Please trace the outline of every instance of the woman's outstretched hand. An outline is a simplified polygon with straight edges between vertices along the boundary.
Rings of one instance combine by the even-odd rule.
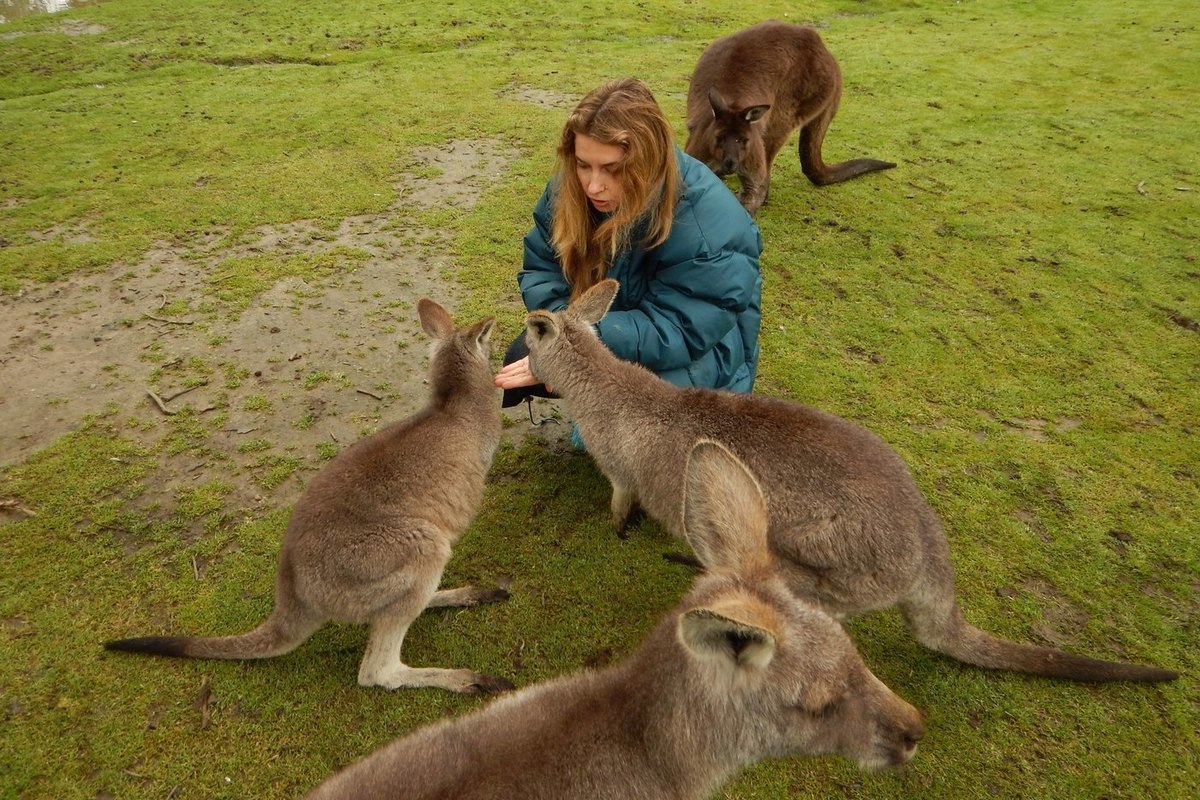
[[[510,389],[536,385],[542,382],[532,373],[528,355],[503,367],[494,378],[494,384],[498,387],[504,389]]]

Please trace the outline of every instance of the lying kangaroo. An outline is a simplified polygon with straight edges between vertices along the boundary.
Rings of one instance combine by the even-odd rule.
[[[523,689],[467,716],[432,724],[392,743],[331,778],[309,795],[310,800],[345,798],[584,800],[689,800],[708,797],[738,768],[770,755],[838,753],[869,769],[901,764],[912,758],[923,730],[920,714],[870,673],[844,631],[832,618],[794,598],[777,574],[766,543],[767,516],[761,491],[745,467],[721,445],[702,441],[692,452],[685,471],[683,518],[688,537],[709,567],[690,593],[624,662],[598,672],[587,671]]]
[[[619,287],[612,279],[600,282],[561,312],[533,311],[526,320],[532,371],[566,400],[587,449],[613,486],[611,509],[618,531],[623,531],[635,503],[677,535],[683,535],[683,511],[679,497],[680,467],[696,440],[708,437],[729,447],[759,479],[767,498],[770,517],[769,545],[783,577],[796,595],[837,616],[898,605],[915,637],[926,646],[971,664],[1069,679],[1159,681],[1175,679],[1178,673],[1157,668],[1100,661],[1048,648],[1003,641],[968,624],[957,605],[948,543],[935,512],[926,502],[903,461],[885,442],[860,426],[808,406],[764,396],[675,387],[639,365],[616,358],[596,336],[592,327],[604,316]]]
[[[401,662],[401,647],[409,626],[425,608],[497,602],[508,597],[504,589],[436,589],[453,547],[481,504],[486,474],[500,439],[501,426],[489,364],[490,317],[468,328],[456,329],[446,309],[431,300],[420,299],[417,310],[424,330],[434,339],[430,401],[422,411],[348,447],[314,477],[294,508],[283,542],[276,582],[274,611],[261,625],[246,634],[211,638],[154,636],[105,642],[105,649],[199,658],[254,659],[287,654],[330,620],[369,624],[371,633],[357,679],[361,685],[391,688],[433,686],[467,694],[510,689],[509,681],[463,669],[413,668]]]
[[[741,181],[740,201],[752,216],[767,199],[771,165],[793,130],[800,127],[799,154],[804,174],[817,186],[837,183],[871,171],[893,168],[895,163],[862,157],[826,166],[821,154],[824,137],[836,112],[842,90],[841,69],[813,28],[769,20],[714,41],[702,54],[691,78],[687,103],[687,153],[708,165],[719,177],[735,173]]]

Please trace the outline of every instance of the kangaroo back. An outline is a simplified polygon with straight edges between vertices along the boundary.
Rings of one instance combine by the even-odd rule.
[[[836,112],[842,92],[841,69],[813,28],[769,20],[714,41],[702,54],[691,77],[687,106],[687,153],[708,165],[718,176],[737,175],[742,185],[739,197],[751,215],[766,201],[772,163],[794,129],[801,128],[799,151],[803,172],[816,186],[840,182],[868,172],[895,167],[894,163],[873,159],[854,159],[826,166],[821,154],[824,136]]]

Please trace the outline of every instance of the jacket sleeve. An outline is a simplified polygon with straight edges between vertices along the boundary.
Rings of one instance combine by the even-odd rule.
[[[651,256],[655,261],[655,272],[638,307],[627,311],[611,311],[596,326],[601,339],[618,357],[637,362],[656,372],[686,367],[708,352],[734,328],[740,315],[754,302],[760,278],[759,271],[760,235],[752,224],[712,246],[701,232],[693,213],[686,219],[677,221],[670,238]]]
[[[544,309],[551,311],[559,311],[566,308],[571,291],[550,240],[550,205],[551,185],[547,186],[533,211],[534,225],[524,239],[524,253],[523,266],[518,275],[518,284],[527,310]]]

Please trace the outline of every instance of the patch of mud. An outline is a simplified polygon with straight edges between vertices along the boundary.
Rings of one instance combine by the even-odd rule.
[[[1048,543],[1053,542],[1054,538],[1034,512],[1024,509],[1019,509],[1014,512],[1014,517],[1036,534],[1039,538]]]
[[[1089,620],[1088,614],[1071,603],[1057,587],[1043,580],[1031,579],[1022,584],[1025,590],[1043,599],[1043,619],[1030,627],[1031,634],[1046,644],[1061,648],[1070,648],[1078,644],[1078,635],[1086,626]]]
[[[70,19],[64,19],[58,27],[59,32],[71,37],[80,36],[98,35],[107,32],[108,28],[104,25],[93,23],[88,23],[80,20]]]
[[[1036,441],[1049,441],[1051,432],[1057,434],[1067,433],[1081,427],[1083,423],[1080,419],[1068,417],[1053,423],[1047,420],[1035,418],[1016,418],[1004,420],[999,419],[987,411],[978,410],[979,415],[985,419],[1001,426],[1005,431],[1020,434]],[[982,441],[984,437],[977,435],[977,439]]]
[[[420,148],[415,151],[417,161],[396,186],[401,195],[398,201],[424,208],[448,206],[469,210],[474,207],[483,187],[498,180],[507,166],[517,156],[517,150],[497,142],[454,140],[439,148]]]
[[[217,480],[234,484],[228,508],[275,507],[293,502],[322,459],[385,424],[407,416],[424,404],[429,347],[415,312],[416,299],[431,296],[454,313],[463,289],[443,277],[455,268],[439,231],[395,230],[387,214],[346,218],[333,232],[306,221],[260,228],[236,246],[227,246],[225,230],[205,230],[186,243],[160,243],[135,265],[117,265],[99,274],[77,275],[52,286],[35,287],[0,301],[0,467],[15,464],[96,416],[107,418],[125,435],[160,450],[159,468],[148,480],[141,504],[171,506],[178,491]],[[239,313],[213,312],[214,281],[219,285],[222,261],[252,253],[319,253],[349,248],[363,256],[350,271],[319,280],[281,279]],[[442,176],[421,181],[404,177],[393,211],[420,196],[422,204],[473,205],[483,187],[499,178],[515,151],[493,142],[458,142],[418,154],[439,169]],[[277,485],[263,480],[263,456],[295,460],[300,469]],[[510,436],[570,425],[528,426],[523,405],[513,410]],[[198,421],[203,432],[181,438],[179,421]],[[61,224],[59,234],[76,230]]]
[[[57,240],[69,244],[77,244],[90,243],[96,240],[83,224],[66,225],[62,222],[42,231],[30,232],[29,236],[36,241],[44,241]]]
[[[501,97],[513,99],[533,104],[548,109],[567,111],[573,110],[581,98],[554,90],[535,87],[523,84],[509,84],[501,89],[497,94]]]

